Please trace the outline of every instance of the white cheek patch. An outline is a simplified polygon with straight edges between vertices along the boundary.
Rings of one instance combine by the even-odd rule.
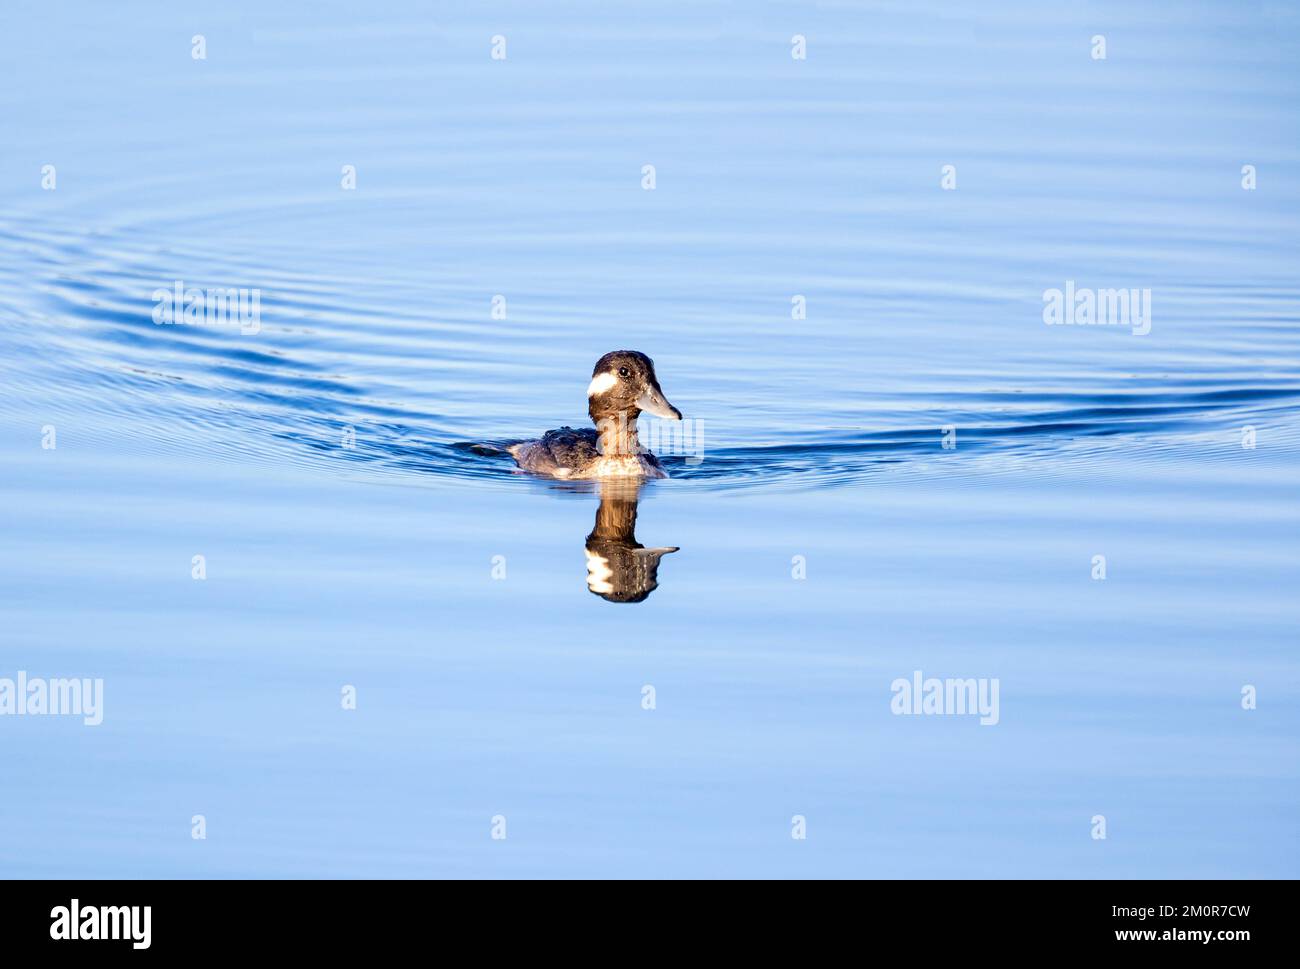
[[[595,593],[604,595],[614,592],[613,585],[608,581],[615,574],[609,567],[608,559],[589,550],[585,550],[586,554],[588,575],[587,583],[589,588]]]
[[[594,377],[588,387],[587,394],[589,398],[606,392],[618,383],[618,378],[612,373],[607,372],[598,374]]]

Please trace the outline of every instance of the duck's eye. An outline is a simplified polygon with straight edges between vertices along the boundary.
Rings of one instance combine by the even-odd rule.
[[[618,371],[619,376],[625,378],[630,377],[630,372],[627,367],[620,367]]]

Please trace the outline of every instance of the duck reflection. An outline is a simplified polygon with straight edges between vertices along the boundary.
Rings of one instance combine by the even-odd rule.
[[[678,547],[646,548],[636,541],[635,531],[640,485],[634,482],[600,482],[600,500],[593,529],[586,539],[587,585],[591,592],[611,602],[631,603],[644,601],[657,587],[657,575],[661,556],[678,551]]]

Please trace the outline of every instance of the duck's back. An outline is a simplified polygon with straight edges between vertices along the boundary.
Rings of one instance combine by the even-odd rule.
[[[575,429],[566,426],[557,430],[547,431],[540,440],[523,442],[508,448],[519,467],[530,472],[561,478],[645,477],[662,478],[668,475],[653,454],[645,453],[626,455],[602,455],[598,447],[599,435],[595,429]]]
[[[601,456],[598,450],[598,432],[594,429],[575,429],[568,426],[546,432],[540,440],[529,441],[515,446],[510,449],[519,466],[528,471],[560,477],[576,476],[594,464]]]

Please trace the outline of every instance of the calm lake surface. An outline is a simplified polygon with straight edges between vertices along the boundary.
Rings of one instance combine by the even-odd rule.
[[[262,2],[4,7],[0,23],[0,530],[0,676],[103,678],[102,725],[73,716],[0,716],[0,874],[11,876],[475,876],[1297,877],[1300,781],[1300,14],[1285,4],[806,4],[322,5],[303,15]],[[488,447],[585,420],[585,388],[600,354],[623,347],[645,351],[695,436],[635,498],[527,479]],[[183,288],[260,290],[257,328],[154,324],[155,292]],[[999,715],[896,716],[894,682],[914,675],[997,682]],[[1127,325],[1045,325],[1045,290],[1150,290],[1148,319]]]

